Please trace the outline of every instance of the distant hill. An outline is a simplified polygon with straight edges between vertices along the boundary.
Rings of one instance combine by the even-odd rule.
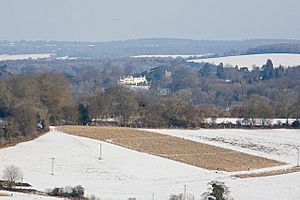
[[[300,41],[292,40],[267,40],[261,39],[237,41],[223,41],[201,40],[158,38],[149,38],[147,39],[137,39],[122,41],[100,42],[76,42],[54,41],[23,41],[25,40],[17,41],[0,41],[0,54],[32,54],[49,53],[54,54],[58,57],[63,57],[67,56],[71,57],[88,58],[112,58],[142,55],[153,55],[157,54],[161,55],[168,54],[166,55],[192,54],[217,53],[221,55],[233,55],[243,53],[250,49],[256,48],[258,46],[269,45],[281,43],[300,43]]]
[[[254,54],[271,53],[300,53],[300,43],[282,43],[278,44],[275,44],[259,46],[255,48],[252,48],[248,49],[246,53],[249,54]]]

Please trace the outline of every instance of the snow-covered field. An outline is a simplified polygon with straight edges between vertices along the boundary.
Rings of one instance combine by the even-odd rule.
[[[285,162],[291,165],[297,165],[297,147],[300,147],[300,131],[296,129],[258,129],[254,130],[240,129],[210,129],[188,130],[155,129],[147,129],[150,131],[168,135],[184,138],[195,141],[209,144],[243,152],[268,158],[280,161]]]
[[[0,61],[11,60],[18,60],[35,59],[39,59],[50,58],[51,56],[52,55],[48,53],[46,54],[27,54],[13,55],[3,54],[5,55],[0,55]]]
[[[7,195],[9,196],[1,196],[0,194],[0,199],[3,200],[11,200],[9,199],[16,200],[47,200],[63,200],[60,198],[58,198],[43,196],[31,194],[27,194],[14,192],[2,191],[0,189],[0,193]]]
[[[252,119],[247,119],[250,120],[253,124],[257,125],[261,125],[265,124],[266,125],[286,124],[293,125],[291,124],[298,119],[295,118],[288,118],[290,119],[282,118],[269,118],[271,119],[265,118],[254,118]],[[239,124],[244,124],[245,122],[244,123],[245,118],[214,118],[216,119],[210,118],[204,118],[205,122],[210,124],[214,123],[219,124],[225,123],[224,124],[232,123],[230,124],[236,124],[241,123]]]
[[[267,59],[271,59],[274,65],[274,67],[277,67],[281,65],[286,67],[291,66],[291,67],[300,65],[300,54],[277,54],[273,53],[275,54],[260,54],[246,55],[234,56],[222,57],[214,58],[202,59],[188,60],[191,62],[205,62],[217,64],[223,63],[225,67],[235,67],[236,65],[239,67],[247,67],[251,70],[253,65],[259,66],[260,67],[264,64],[266,63]]]
[[[203,54],[187,55],[145,55],[131,56],[134,58],[176,58],[180,57],[185,59],[193,57],[205,57],[213,55],[214,54],[207,53],[209,54]]]
[[[152,199],[153,192],[156,200],[168,199],[169,195],[182,193],[185,185],[187,186],[187,192],[194,195],[196,200],[200,199],[200,195],[207,190],[207,183],[213,180],[224,181],[230,188],[232,197],[237,200],[241,199],[245,200],[262,199],[267,200],[300,199],[300,173],[296,173],[271,177],[246,179],[230,178],[231,173],[210,171],[159,157],[138,152],[107,143],[102,142],[102,153],[103,159],[99,161],[99,141],[91,139],[72,136],[54,130],[41,137],[32,141],[20,144],[16,146],[0,150],[0,173],[8,163],[15,165],[21,168],[24,174],[24,181],[28,182],[38,189],[43,190],[57,186],[62,187],[70,185],[74,186],[80,184],[85,188],[88,194],[94,194],[103,199],[126,199],[131,196],[143,200]],[[269,153],[258,150],[244,149],[250,152],[265,155],[285,161],[294,160],[290,145],[299,145],[300,133],[296,131],[286,130],[280,131],[275,130],[264,133],[260,131],[246,132],[242,131],[240,137],[237,130],[229,130],[224,133],[220,130],[200,130],[196,131],[188,130],[155,130],[155,131],[189,138],[195,140],[199,140],[196,136],[202,133],[206,138],[221,136],[229,140],[237,141],[241,139],[243,143],[252,142],[272,147],[278,149]],[[200,138],[201,141],[211,142],[220,146],[224,145],[232,148],[243,149],[237,145],[232,146],[226,143],[210,141],[205,138]],[[55,165],[54,176],[50,175],[51,171],[51,157],[55,157]],[[284,145],[279,148],[279,143]]]
[[[80,58],[76,57],[62,56],[64,57],[58,57],[54,59],[61,60],[76,60]]]

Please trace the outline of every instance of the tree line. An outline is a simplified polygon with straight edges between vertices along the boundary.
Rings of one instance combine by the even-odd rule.
[[[291,67],[285,68],[281,66],[275,68],[271,60],[269,60],[261,67],[254,67],[252,71],[245,67],[240,68],[236,67],[224,67],[223,64],[217,65],[207,63],[203,63],[188,67],[179,65],[171,66],[161,66],[156,68],[146,75],[151,79],[153,88],[166,88],[170,90],[170,93],[182,97],[195,105],[204,106],[210,106],[220,110],[228,110],[232,111],[242,107],[249,98],[255,95],[265,99],[264,103],[268,105],[275,112],[269,113],[269,117],[276,117],[283,118],[292,117],[296,118],[300,115],[293,109],[298,107],[300,100],[300,78],[300,66],[296,67]],[[173,75],[170,77],[166,77],[162,74],[166,71],[170,72]],[[285,107],[285,109],[280,111],[278,110],[280,106]],[[287,110],[294,110],[292,112]]]
[[[37,130],[44,131],[48,130],[49,125],[76,124],[90,124],[100,119],[114,118],[118,120],[117,126],[131,126],[168,127],[175,126],[182,127],[186,127],[190,126],[195,127],[201,122],[200,111],[197,107],[175,96],[167,96],[154,100],[147,96],[142,96],[125,87],[116,85],[84,96],[78,99],[72,96],[70,84],[63,74],[53,73],[46,74],[24,75],[14,76],[8,79],[0,81],[0,140],[10,141],[15,138],[29,135]]]
[[[55,73],[47,73],[49,74],[26,75],[14,76],[8,79],[0,81],[0,117],[1,121],[0,138],[9,141],[14,138],[19,137],[26,136],[32,133],[38,129],[41,131],[48,129],[49,122],[54,123],[58,122],[65,118],[65,116],[69,109],[73,105],[73,101],[70,90],[70,86],[64,75]]]
[[[64,61],[58,60],[45,61],[41,60],[37,61],[32,60],[24,61],[9,61],[0,64],[0,79],[6,79],[16,74],[23,75],[27,75],[45,72],[63,73],[71,85],[71,94],[77,98],[94,93],[104,88],[108,88],[116,84],[120,76],[139,74],[146,75],[148,82],[151,82],[151,88],[147,95],[153,97],[159,98],[164,90],[169,94],[178,95],[195,105],[205,106],[207,105],[224,109],[233,107],[239,105],[241,101],[251,95],[256,94],[267,98],[273,102],[278,95],[289,97],[295,101],[300,94],[299,86],[300,84],[300,67],[294,67],[286,68],[282,66],[274,66],[271,60],[261,67],[255,66],[252,71],[245,67],[227,67],[222,64],[216,65],[208,63],[194,63],[178,58],[174,59],[170,58],[120,58],[109,60],[68,60]],[[170,73],[170,76],[166,76],[166,72]]]
[[[118,120],[117,125],[125,126],[148,127],[198,127],[202,120],[199,107],[195,106],[181,98],[173,95],[164,96],[154,99],[146,95],[141,95],[123,86],[116,85],[108,88],[104,91],[87,96],[82,99],[80,106],[86,108],[81,110],[80,117],[87,113],[89,114],[79,123],[84,124],[88,121],[91,122],[93,119],[100,122],[104,119],[114,118]]]
[[[39,129],[46,130],[49,124],[80,124],[103,123],[108,119],[114,119],[114,125],[142,127],[203,127],[203,119],[209,117],[271,118],[300,118],[300,90],[299,85],[300,67],[286,68],[281,67],[275,68],[270,60],[260,68],[255,68],[251,71],[241,68],[228,68],[223,66],[204,63],[197,64],[189,63],[181,59],[138,59],[135,63],[135,67],[140,63],[147,63],[151,66],[160,64],[159,66],[143,73],[151,83],[151,90],[134,91],[126,87],[119,86],[108,80],[117,68],[117,63],[112,64],[108,61],[103,66],[107,69],[104,75],[92,67],[78,68],[77,75],[71,76],[67,73],[59,73],[55,72],[43,73],[36,71],[32,73],[22,73],[15,75],[9,71],[7,66],[3,66],[1,72],[7,75],[0,80],[0,138],[7,140],[20,136],[25,136]],[[125,59],[127,64],[123,67],[130,69],[130,61]],[[80,84],[80,92],[75,92]],[[169,76],[165,75],[167,70]],[[162,89],[168,92],[163,93]],[[103,81],[108,81],[105,85]]]
[[[209,105],[196,105],[189,101],[183,96],[176,94],[171,94],[158,97],[154,97],[150,95],[142,95],[127,88],[122,86],[113,86],[101,92],[92,94],[81,99],[79,114],[80,118],[79,123],[84,124],[94,123],[105,124],[107,119],[114,119],[114,125],[140,127],[151,127],[155,128],[159,127],[178,128],[180,127],[185,128],[208,127],[204,119],[212,117],[226,117],[252,119],[259,118],[263,119],[276,118],[299,118],[300,114],[299,99],[290,98],[289,96],[279,95],[272,101],[266,97],[256,94],[252,94],[242,99],[240,103],[230,109],[217,107]]]

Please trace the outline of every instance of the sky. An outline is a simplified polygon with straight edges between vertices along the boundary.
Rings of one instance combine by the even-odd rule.
[[[260,39],[300,39],[299,11],[300,5],[300,0],[0,0],[0,40],[51,40],[82,41],[102,41],[121,40],[143,38],[180,38],[206,40],[238,40],[259,38]]]

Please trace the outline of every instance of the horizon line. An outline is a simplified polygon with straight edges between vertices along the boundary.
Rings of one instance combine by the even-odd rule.
[[[20,39],[14,40],[4,39],[0,39],[0,42],[49,42],[57,42],[84,43],[101,43],[120,42],[136,41],[141,40],[181,40],[200,41],[220,42],[233,42],[254,41],[264,40],[269,41],[273,41],[271,40],[278,41],[287,41],[300,42],[300,39],[296,39],[290,38],[292,39],[272,38],[256,38],[236,39],[195,39],[175,37],[142,37],[140,38],[122,39],[110,40],[104,41],[106,40],[100,41],[102,40],[57,40],[37,39],[33,39],[35,40],[29,39]]]

